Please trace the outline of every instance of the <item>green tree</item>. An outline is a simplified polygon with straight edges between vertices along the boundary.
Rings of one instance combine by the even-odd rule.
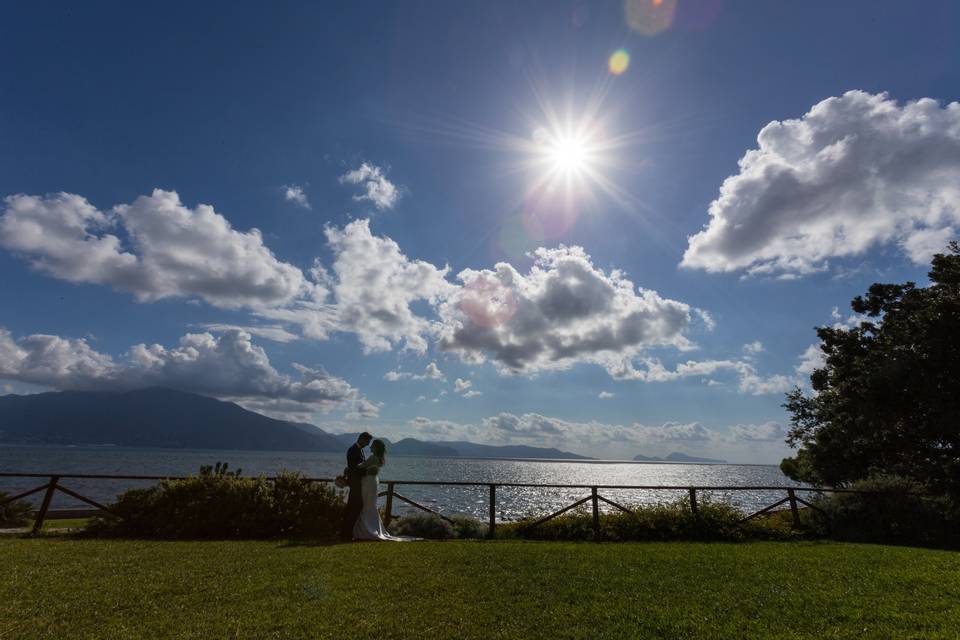
[[[855,328],[817,327],[826,364],[811,374],[812,396],[797,388],[788,394],[784,407],[791,413],[791,426],[786,441],[798,454],[781,462],[781,469],[791,478],[816,484],[840,486],[878,474],[896,474],[955,495],[960,494],[960,244],[951,242],[947,253],[934,256],[927,287],[918,287],[912,282],[901,284],[873,284],[865,296],[858,296],[850,303],[854,312],[865,317]]]

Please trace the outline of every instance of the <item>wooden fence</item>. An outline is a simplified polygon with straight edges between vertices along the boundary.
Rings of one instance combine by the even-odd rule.
[[[692,513],[698,512],[698,493],[716,491],[736,492],[745,491],[764,491],[781,493],[783,498],[743,517],[740,524],[788,504],[795,527],[800,525],[799,505],[819,510],[816,505],[800,497],[800,492],[829,493],[864,493],[852,490],[791,486],[731,486],[617,485],[552,484],[386,480],[380,482],[387,488],[378,495],[385,498],[385,525],[392,520],[394,502],[398,500],[452,522],[449,517],[415,501],[397,491],[398,486],[448,486],[488,488],[488,524],[490,537],[494,535],[496,527],[497,488],[582,489],[586,495],[563,508],[526,525],[532,528],[589,502],[591,506],[594,532],[600,533],[600,502],[631,514],[631,509],[601,494],[601,490],[664,491],[686,491]],[[44,478],[45,482],[34,488],[4,499],[0,506],[44,491],[40,509],[36,512],[32,532],[38,533],[46,519],[87,516],[102,511],[110,513],[112,509],[61,484],[64,479],[155,481],[185,479],[185,476],[155,476],[0,472],[0,478]],[[50,511],[51,499],[57,490],[96,509]],[[332,478],[304,478],[310,482],[333,483]]]

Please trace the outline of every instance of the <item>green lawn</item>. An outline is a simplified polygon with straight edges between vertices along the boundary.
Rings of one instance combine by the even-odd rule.
[[[582,638],[957,638],[960,631],[960,552],[828,543],[693,544],[689,543],[608,544],[511,542],[439,542],[318,546],[277,542],[178,542],[86,540],[46,535],[35,539],[0,537],[0,638]]]

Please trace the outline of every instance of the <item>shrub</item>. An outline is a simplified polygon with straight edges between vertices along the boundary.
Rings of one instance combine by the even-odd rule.
[[[7,527],[18,527],[25,526],[30,522],[32,511],[32,507],[28,502],[21,500],[17,500],[10,503],[0,506],[0,526]],[[0,491],[0,503],[8,498],[8,494]]]
[[[337,535],[346,505],[332,485],[305,481],[299,473],[281,473],[272,484],[274,516],[277,520],[278,534],[283,535],[318,537],[333,537]]]
[[[695,515],[686,499],[660,505],[635,507],[633,513],[617,512],[600,514],[600,539],[608,541],[663,541],[680,540],[703,541],[737,541],[749,539],[789,539],[798,537],[802,533],[793,531],[786,522],[778,518],[758,518],[743,524],[737,524],[744,514],[727,503],[701,499]],[[544,540],[594,540],[592,512],[582,507],[569,514],[558,517],[533,527],[531,521],[521,521],[500,527],[502,536]]]
[[[472,517],[460,515],[455,515],[450,518],[453,522],[453,526],[456,538],[461,539],[479,539],[487,537],[489,530],[488,525]]]
[[[897,476],[875,476],[852,484],[851,489],[871,493],[861,494],[829,494],[813,503],[823,511],[810,510],[806,517],[819,534],[838,540],[894,544],[912,544],[960,547],[960,515],[947,497],[942,496],[924,495],[925,487],[917,482]]]
[[[329,486],[305,481],[299,474],[282,472],[274,482],[262,478],[244,478],[225,472],[225,464],[222,473],[213,473],[203,468],[201,475],[181,480],[164,481],[150,488],[129,490],[120,495],[113,506],[114,514],[95,517],[87,527],[92,534],[169,538],[266,538],[282,536],[332,536],[338,527],[344,505],[338,494]]]
[[[454,538],[456,534],[454,526],[449,522],[432,513],[423,512],[404,516],[392,522],[389,529],[395,535],[409,536],[430,539],[444,540]]]

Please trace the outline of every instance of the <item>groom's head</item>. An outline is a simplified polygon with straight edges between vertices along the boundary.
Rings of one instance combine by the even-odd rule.
[[[372,440],[372,436],[367,432],[363,432],[358,435],[357,443],[361,448],[365,448]]]

